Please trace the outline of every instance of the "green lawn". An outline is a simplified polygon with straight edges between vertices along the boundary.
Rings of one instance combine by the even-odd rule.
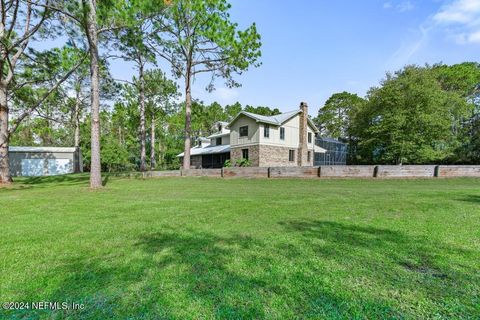
[[[246,179],[170,178],[143,180],[110,178],[104,190],[93,192],[88,189],[88,178],[85,174],[60,177],[24,179],[9,188],[0,189],[0,301],[50,301],[84,303],[85,309],[77,311],[0,311],[0,318],[143,319],[281,319],[304,318],[329,319],[347,318],[366,319],[384,318],[401,319],[480,319],[480,179],[382,180],[250,180]]]

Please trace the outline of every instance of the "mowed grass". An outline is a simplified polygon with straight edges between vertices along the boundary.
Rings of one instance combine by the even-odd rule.
[[[194,178],[130,179],[110,178],[104,190],[93,192],[88,189],[88,175],[73,175],[60,177],[21,179],[12,187],[0,189],[0,302],[16,301],[31,302],[41,301],[84,303],[84,310],[39,311],[35,310],[11,311],[0,310],[0,318],[143,319],[289,319],[300,318],[323,319],[480,319],[480,179],[380,180],[291,180]]]

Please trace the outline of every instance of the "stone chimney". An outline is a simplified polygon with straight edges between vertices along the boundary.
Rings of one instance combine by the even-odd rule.
[[[308,108],[307,103],[301,102],[300,106],[301,112],[300,114],[299,135],[298,160],[298,166],[306,166],[311,165],[307,161],[308,146],[307,142],[308,114]]]

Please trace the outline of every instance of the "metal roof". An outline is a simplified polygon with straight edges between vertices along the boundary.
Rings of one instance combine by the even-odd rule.
[[[323,148],[316,145],[314,145],[314,153],[326,153],[327,151],[327,150]]]
[[[9,152],[21,152],[42,153],[47,152],[56,153],[74,153],[77,149],[73,147],[28,147],[12,146],[10,147],[9,148]]]
[[[270,124],[277,126],[281,125],[292,118],[298,114],[302,112],[302,110],[293,110],[295,111],[286,112],[278,115],[268,116],[260,115],[244,111],[241,111],[229,124],[229,126],[238,119],[240,115],[244,115],[253,119],[257,122],[265,123]],[[315,125],[311,119],[307,115],[307,120],[310,125],[314,130],[315,132],[319,132],[318,128]]]
[[[276,125],[280,125],[287,121],[302,111],[300,110],[296,110],[277,115],[269,116],[265,116],[243,111],[243,115],[244,114],[252,118],[257,120],[259,122],[268,123]]]
[[[225,136],[229,136],[230,134],[230,132],[225,132],[223,133],[215,133],[207,137],[208,139],[220,137]]]
[[[209,145],[209,146],[203,148],[199,147],[195,147],[190,149],[190,155],[192,156],[196,155],[200,155],[217,154],[230,152],[230,145],[221,145],[213,146]],[[183,152],[176,156],[178,157],[182,157],[184,156],[184,152]]]

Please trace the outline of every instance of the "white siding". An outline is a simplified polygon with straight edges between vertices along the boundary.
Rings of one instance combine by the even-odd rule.
[[[309,149],[313,149],[314,148],[315,138],[315,132],[310,128],[312,127],[308,126],[307,133],[307,139],[308,147]],[[308,143],[308,133],[310,133],[312,137],[312,139],[310,143]]]
[[[227,145],[230,144],[230,136],[228,135],[226,135],[222,137],[222,143],[223,145]]]
[[[238,145],[258,143],[259,141],[259,124],[254,120],[248,117],[241,115],[233,124],[230,129],[230,143],[232,147]],[[248,137],[239,137],[239,128],[248,125]],[[262,134],[263,136],[263,131]]]
[[[259,132],[260,138],[260,143],[263,144],[288,147],[297,148],[299,143],[299,116],[297,115],[282,125],[281,127],[285,128],[285,140],[280,140],[280,127],[270,125],[270,134],[269,138],[264,137],[264,128],[265,124],[260,124],[260,128]]]
[[[300,116],[297,115],[280,126],[269,125],[269,137],[264,137],[264,131],[265,123],[258,123],[254,120],[246,116],[242,116],[231,126],[230,141],[232,146],[258,143],[264,145],[281,146],[291,148],[298,148],[299,144]],[[308,143],[308,149],[313,151],[315,140],[315,133],[309,124],[307,127],[307,140],[309,131],[312,135],[312,139],[311,143]],[[239,138],[239,127],[244,126],[249,125],[249,134],[248,138],[245,137]],[[280,127],[285,128],[285,140],[280,139]]]
[[[225,136],[221,136],[222,140],[222,145],[226,145],[230,144],[230,136],[228,135],[223,135]],[[210,141],[211,139],[210,145],[213,146],[217,145],[216,142],[217,138],[211,138]]]

